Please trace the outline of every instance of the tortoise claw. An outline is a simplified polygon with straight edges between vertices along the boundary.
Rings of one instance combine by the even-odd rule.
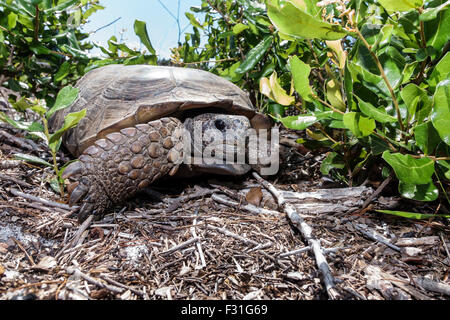
[[[77,186],[70,195],[69,204],[69,206],[72,206],[77,203],[87,194],[88,190],[84,185],[81,184]]]
[[[63,173],[62,177],[63,179],[67,179],[71,177],[72,176],[77,175],[82,173],[83,166],[81,162],[79,161],[72,163],[68,166],[66,168]]]
[[[78,213],[78,219],[79,223],[81,223],[85,220],[91,215],[94,208],[94,206],[92,203],[86,202],[85,202],[80,209]]]

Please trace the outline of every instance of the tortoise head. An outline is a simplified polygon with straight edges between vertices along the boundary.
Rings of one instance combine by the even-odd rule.
[[[185,153],[184,163],[189,165],[198,172],[202,172],[226,175],[241,175],[247,173],[251,168],[249,156],[251,151],[249,148],[255,149],[255,145],[250,146],[249,141],[254,141],[258,134],[251,120],[245,116],[229,114],[213,113],[205,113],[188,118],[184,122],[184,147]],[[261,119],[256,119],[259,123]],[[267,148],[271,147],[270,143]],[[261,161],[257,160],[257,164]]]

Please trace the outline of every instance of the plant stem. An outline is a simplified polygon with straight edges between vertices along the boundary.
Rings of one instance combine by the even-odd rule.
[[[35,19],[34,34],[34,39],[37,43],[39,40],[39,8],[38,4],[35,5],[36,13]]]
[[[346,113],[333,107],[332,105],[318,97],[317,95],[313,95],[313,97],[319,101],[321,103],[325,105],[331,109],[335,112],[343,115]]]
[[[358,28],[355,29],[355,30],[358,36],[367,48],[375,61],[378,68],[383,79],[387,86],[392,98],[397,115],[397,117],[401,130],[401,131],[405,131],[405,128],[402,121],[399,105],[393,89],[385,73],[380,61],[375,53],[371,50],[371,46],[363,36]]]
[[[64,187],[60,181],[59,176],[59,170],[56,156],[56,152],[50,148],[49,148],[52,155],[53,161],[53,167],[54,171],[56,174],[56,176],[58,183],[60,191],[60,194],[63,198],[64,196]],[[50,135],[48,127],[48,122],[45,116],[45,114],[42,118],[44,126],[44,133],[47,138],[47,141],[50,141]]]

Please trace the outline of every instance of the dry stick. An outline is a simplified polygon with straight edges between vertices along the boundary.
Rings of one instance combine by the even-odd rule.
[[[0,161],[0,169],[5,169],[3,170],[10,169],[11,169],[19,167],[23,162],[19,160],[4,160]]]
[[[206,262],[201,244],[201,243],[199,240],[196,244],[197,250],[202,264],[200,268],[199,269],[206,267]],[[198,238],[197,234],[195,229],[197,224],[197,219],[195,218],[193,222],[193,226],[190,229],[192,234],[194,238]]]
[[[358,224],[356,224],[354,228],[362,233],[362,234],[371,239],[386,245],[387,246],[399,252],[402,252],[401,248],[389,242],[389,240],[372,230],[368,229],[368,228]]]
[[[20,249],[20,250],[24,252],[25,255],[30,262],[34,267],[35,263],[33,259],[28,253],[22,245],[16,238],[12,237],[11,238],[16,244]]]
[[[34,196],[27,194],[24,193],[14,189],[11,189],[9,192],[15,196],[21,197],[32,201],[38,202],[51,207],[55,207],[69,211],[73,210],[71,209],[75,209],[78,207],[72,207],[72,208],[65,204],[60,203],[45,199]]]
[[[106,281],[115,286],[123,288],[129,290],[137,295],[141,297],[144,297],[145,295],[144,293],[138,290],[132,288],[116,281],[112,279],[111,279],[105,275],[100,275],[100,278]]]
[[[372,195],[370,195],[368,199],[364,202],[360,211],[364,210],[372,201],[372,200],[380,194],[391,181],[393,177],[391,173],[382,183]]]
[[[306,241],[308,242],[309,246],[313,252],[316,260],[317,265],[323,276],[323,280],[329,297],[331,299],[335,299],[338,297],[338,293],[335,287],[334,280],[329,266],[323,253],[323,250],[318,240],[313,237],[311,228],[293,208],[292,206],[285,201],[280,191],[279,191],[271,184],[263,179],[255,172],[253,172],[253,176],[277,199],[278,205],[285,212],[292,223],[301,233]]]
[[[196,242],[200,241],[201,239],[197,237],[196,237],[189,240],[171,248],[169,250],[159,253],[162,255],[164,255],[172,253],[176,251],[181,250],[191,245]]]
[[[246,244],[249,244],[257,246],[261,245],[257,242],[252,240],[238,235],[224,228],[217,227],[208,224],[206,227],[208,229],[216,231],[225,235],[233,238],[243,242]]]
[[[0,174],[0,180],[8,180],[13,182],[25,188],[30,188],[31,186],[31,185],[25,182],[11,176],[7,175]]]
[[[442,283],[437,282],[429,279],[413,276],[413,279],[416,284],[425,289],[431,291],[443,294],[450,296],[450,285]]]
[[[3,130],[0,130],[0,137],[3,137],[8,141],[12,142],[21,148],[30,151],[34,151],[35,149],[33,146],[23,139],[10,134]]]
[[[80,277],[92,284],[93,284],[101,288],[103,288],[115,293],[119,294],[123,293],[125,289],[123,288],[119,288],[115,286],[113,286],[100,282],[93,278],[83,273],[78,269],[73,267],[69,267],[65,270],[70,274],[72,274],[76,277]]]
[[[277,211],[260,208],[250,204],[244,205],[240,205],[239,203],[226,199],[215,194],[210,197],[215,201],[222,204],[232,207],[244,210],[258,215],[263,214],[278,216],[281,214]]]

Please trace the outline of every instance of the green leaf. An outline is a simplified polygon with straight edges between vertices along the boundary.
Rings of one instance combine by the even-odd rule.
[[[420,21],[429,21],[437,18],[437,15],[449,5],[450,5],[450,1],[448,1],[435,8],[429,8],[423,11],[419,18]]]
[[[393,154],[388,151],[385,151],[382,156],[382,157],[394,170],[398,179],[404,183],[413,184],[427,184],[431,182],[431,178],[435,171],[434,166],[434,161],[426,157],[418,159],[414,158],[409,155],[405,155],[398,153]]]
[[[346,106],[343,100],[339,84],[334,81],[336,80],[331,80],[327,82],[326,87],[326,92],[327,98],[331,105],[337,109],[342,111],[346,111]]]
[[[44,160],[34,156],[25,154],[14,154],[14,158],[18,160],[22,160],[28,162],[34,163],[47,166],[49,167],[53,167],[50,163]]]
[[[437,18],[429,21],[424,22],[425,37],[427,40],[427,45],[432,47],[439,51],[441,51],[443,47],[448,41],[448,30],[450,30],[450,10],[446,9],[447,10],[440,11]]]
[[[156,52],[152,45],[147,31],[147,27],[145,22],[137,20],[135,20],[134,27],[135,34],[139,37],[140,41],[144,44],[151,54],[156,54]]]
[[[11,30],[15,28],[17,23],[18,15],[12,12],[8,15],[8,28]]]
[[[358,101],[359,107],[362,113],[371,118],[372,118],[381,123],[390,123],[397,122],[396,118],[391,116],[384,110],[375,107],[371,104],[362,100],[358,97],[356,97]]]
[[[326,112],[314,114],[310,114],[294,116],[290,116],[282,118],[280,120],[285,127],[295,130],[303,130],[323,119],[330,119],[332,116],[333,112],[332,111],[328,111]]]
[[[435,185],[431,182],[427,184],[419,185],[415,184],[411,184],[400,181],[398,189],[401,195],[406,198],[415,200],[420,201],[433,201],[438,198],[439,192]]]
[[[79,89],[71,86],[66,86],[59,92],[55,103],[53,107],[47,112],[46,117],[48,119],[56,112],[60,110],[64,109],[68,107],[77,99],[79,91]]]
[[[203,26],[201,24],[195,17],[192,13],[186,12],[185,15],[188,19],[190,21],[191,25],[198,28],[203,29]]]
[[[321,173],[324,175],[328,175],[331,170],[335,168],[340,169],[346,168],[345,167],[345,163],[343,159],[342,160],[342,156],[334,152],[330,152],[327,156],[322,162],[320,169]]]
[[[440,136],[443,141],[449,145],[450,145],[450,86],[450,79],[439,82],[437,86],[435,94],[433,100],[433,110],[431,114],[431,119],[433,124]]]
[[[414,135],[416,142],[419,147],[424,153],[425,155],[429,155],[434,153],[434,151],[437,146],[441,141],[438,133],[432,125],[431,120],[424,123],[414,127]]]
[[[427,81],[428,81],[429,84],[431,89],[434,90],[439,82],[450,78],[450,52],[447,52],[445,55],[439,62],[435,67],[433,71]]]
[[[315,94],[310,86],[309,81],[309,76],[311,71],[311,67],[307,64],[300,60],[297,56],[294,56],[289,59],[289,63],[291,70],[295,89],[300,96],[306,101],[313,102]]]
[[[270,19],[280,32],[291,37],[303,39],[304,38],[316,38],[324,40],[337,40],[346,36],[347,32],[343,29],[341,25],[327,23],[311,15],[305,11],[301,1],[287,0],[282,1],[274,0],[268,0],[267,5],[268,15]]]
[[[369,135],[372,133],[376,126],[375,120],[364,117],[359,113],[355,112],[351,112],[344,114],[343,119],[344,124],[346,128],[350,130],[357,138],[361,138]]]
[[[379,0],[378,2],[389,12],[400,12],[407,11],[421,7],[423,4],[423,0]]]
[[[59,82],[69,75],[71,64],[72,66],[71,62],[67,61],[63,63],[57,72],[54,76],[54,80],[57,82]]]
[[[246,58],[241,64],[241,65],[234,71],[239,74],[244,74],[249,71],[252,70],[255,65],[260,61],[267,51],[268,50],[272,43],[273,38],[272,36],[268,36],[260,42],[257,46],[250,50],[246,57]]]
[[[402,217],[407,218],[420,220],[421,219],[426,219],[442,217],[446,218],[450,218],[450,215],[443,215],[427,214],[415,213],[402,211],[382,210],[376,210],[376,211],[381,213],[393,215]]]
[[[240,74],[236,73],[236,69],[241,65],[241,61],[238,61],[228,68],[220,72],[220,76],[232,82],[237,82],[241,80],[243,76],[243,74]]]
[[[45,14],[48,14],[59,11],[64,11],[66,10],[80,1],[78,0],[68,0],[61,3],[61,1],[58,1],[59,4],[46,10],[45,9]]]
[[[61,138],[64,133],[70,129],[73,128],[85,117],[86,113],[86,109],[84,109],[78,112],[68,114],[65,118],[63,127],[54,133],[50,135],[49,144],[51,145],[57,143]]]
[[[239,23],[235,25],[232,30],[233,30],[233,34],[236,35],[240,34],[241,33],[245,30],[249,28],[249,26],[242,23]]]
[[[401,90],[400,94],[403,100],[407,107],[409,115],[412,117],[416,114],[417,109],[422,110],[422,109],[431,110],[431,100],[428,96],[426,91],[414,84],[410,83]]]

